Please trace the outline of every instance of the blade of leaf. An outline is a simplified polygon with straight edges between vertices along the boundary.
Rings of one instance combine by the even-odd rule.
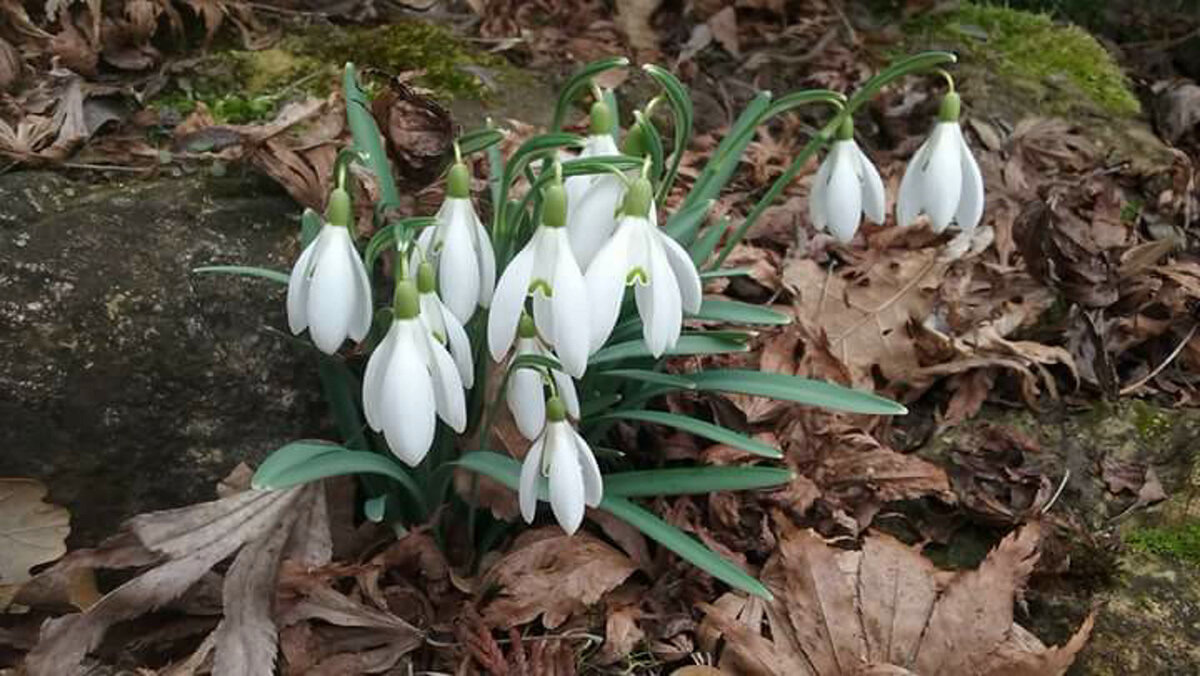
[[[258,267],[229,265],[216,265],[194,268],[191,272],[205,274],[229,274],[261,278],[276,282],[280,284],[287,285],[289,281],[289,274],[282,272]]]
[[[591,418],[589,422],[593,421],[622,419],[659,424],[682,430],[718,443],[741,449],[759,456],[778,459],[782,457],[780,450],[743,434],[719,425],[687,416],[661,411],[635,409],[633,410],[617,410]]]
[[[252,488],[261,489],[266,488],[277,474],[286,471],[315,457],[329,453],[346,452],[345,448],[330,442],[316,440],[292,442],[281,447],[273,452],[261,463],[252,477],[251,484]]]
[[[778,487],[787,484],[796,477],[790,470],[772,467],[742,466],[701,466],[612,473],[604,476],[604,487],[605,495],[625,498],[704,494],[720,491],[736,491]]]
[[[903,405],[871,393],[853,389],[830,383],[783,374],[735,369],[697,371],[689,375],[699,390],[729,392],[765,397],[847,412],[880,415],[902,415],[908,412]]]
[[[646,64],[642,69],[662,86],[670,104],[674,118],[672,158],[670,167],[661,181],[656,199],[660,203],[664,202],[674,183],[684,153],[691,139],[694,114],[692,100],[685,85],[670,72],[654,64]]]
[[[562,128],[566,115],[579,92],[588,87],[592,79],[602,73],[615,68],[624,67],[630,63],[626,57],[611,57],[586,64],[570,77],[562,87],[556,104],[552,121],[551,129],[556,131]]]
[[[722,299],[704,299],[698,313],[688,317],[692,319],[726,322],[733,324],[762,325],[788,325],[791,321],[791,317],[762,306]]]
[[[695,385],[692,381],[685,377],[657,371],[638,369],[613,369],[597,372],[598,376],[618,378],[666,386],[676,389],[690,390],[695,389]]]
[[[749,350],[747,343],[706,334],[682,335],[676,345],[665,352],[665,356],[679,356],[728,353],[733,352],[745,352]],[[643,340],[633,340],[604,347],[590,358],[589,364],[595,366],[627,359],[653,357]]]
[[[375,175],[379,184],[381,200],[376,206],[377,211],[400,205],[400,199],[380,131],[371,112],[368,98],[358,83],[353,63],[346,63],[343,81],[348,123],[356,146],[360,152],[366,156],[367,165]]]

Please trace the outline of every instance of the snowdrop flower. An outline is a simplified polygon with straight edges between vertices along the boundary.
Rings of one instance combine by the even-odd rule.
[[[546,401],[546,424],[540,437],[535,441],[524,459],[519,481],[519,502],[522,515],[527,523],[532,523],[536,512],[540,475],[549,478],[549,501],[557,521],[568,534],[574,534],[582,522],[585,506],[597,507],[603,497],[603,483],[599,468],[588,445],[566,419],[566,406],[557,396]]]
[[[862,216],[875,223],[883,223],[885,216],[885,196],[883,182],[878,172],[853,139],[853,121],[848,116],[841,126],[827,156],[820,166],[812,185],[809,201],[809,213],[812,224],[817,230],[828,230],[841,244],[849,243],[857,231]]]
[[[984,207],[984,189],[980,170],[965,141],[958,121],[960,108],[960,97],[951,90],[942,101],[938,122],[931,135],[919,149],[907,167],[900,185],[897,206],[897,221],[900,226],[910,226],[922,212],[928,215],[934,232],[940,233],[953,221],[964,231],[972,231],[981,220]]]
[[[586,268],[602,245],[609,239],[616,227],[616,214],[625,189],[620,177],[610,173],[567,177],[564,183],[568,205],[567,230],[573,252],[581,268]],[[581,158],[616,155],[620,154],[611,132],[613,124],[612,115],[607,104],[599,100],[592,105],[591,114],[590,133],[579,156]]]
[[[293,334],[299,334],[307,328],[315,345],[326,354],[334,354],[347,338],[361,342],[371,326],[372,312],[371,290],[366,270],[354,246],[350,229],[352,225],[350,196],[343,188],[337,188],[331,193],[326,220],[319,233],[300,255],[290,275],[287,297],[288,324]]]
[[[535,440],[542,431],[545,421],[545,375],[536,369],[518,368],[509,372],[506,402],[520,432],[526,439]],[[534,320],[527,314],[523,314],[519,322],[514,360],[523,355],[534,355],[557,359],[538,337]],[[562,400],[569,415],[577,420],[580,416],[578,397],[574,383],[570,376],[560,370],[552,369],[549,374],[558,395]]]
[[[492,309],[488,318],[488,343],[493,358],[499,363],[513,343],[526,298],[533,296],[533,316],[539,332],[553,348],[567,373],[580,378],[586,369],[589,343],[589,306],[583,275],[572,253],[565,229],[567,207],[565,191],[560,183],[547,188],[544,193],[542,221],[527,244],[510,262],[497,284]]]
[[[366,419],[372,430],[382,431],[392,452],[408,465],[415,466],[421,462],[433,442],[437,416],[458,433],[465,431],[467,419],[462,382],[455,362],[440,342],[434,339],[421,320],[420,298],[417,287],[411,280],[400,279],[396,286],[392,325],[369,359],[363,383],[363,400]]]
[[[469,339],[461,322],[443,303],[436,292],[435,272],[432,265],[426,260],[418,264],[417,285],[419,296],[420,313],[418,317],[425,328],[436,341],[447,348],[457,368],[463,385],[466,389],[470,389],[474,382],[474,369],[473,358]]]
[[[643,323],[643,335],[650,351],[656,358],[675,345],[680,335],[683,312],[697,313],[701,303],[701,283],[694,263],[680,245],[658,228],[654,221],[653,190],[648,180],[639,177],[629,189],[617,230],[593,260],[586,273],[587,293],[592,305],[590,310],[591,330],[590,350],[594,352],[602,346],[611,334],[618,317],[626,285],[634,285],[637,308]]]
[[[480,221],[470,200],[469,190],[470,174],[465,164],[460,161],[454,164],[450,170],[447,183],[447,196],[436,216],[436,225],[423,231],[418,239],[418,245],[434,263],[437,271],[438,286],[442,300],[462,324],[468,323],[477,307],[488,307],[492,297],[496,276],[494,251],[488,234]]]

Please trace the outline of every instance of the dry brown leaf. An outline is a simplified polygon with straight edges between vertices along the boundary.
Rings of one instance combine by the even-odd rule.
[[[658,49],[658,37],[651,25],[651,19],[662,0],[617,0],[616,5],[616,23],[625,34],[629,42],[635,49],[651,51]]]
[[[1035,522],[1008,536],[988,556],[978,570],[950,576],[940,573],[918,551],[886,535],[868,535],[859,551],[833,548],[812,531],[795,531],[784,536],[776,553],[765,566],[762,578],[776,598],[766,606],[771,638],[765,638],[760,627],[737,622],[728,607],[704,606],[707,624],[723,633],[726,641],[720,664],[738,673],[797,676],[878,675],[920,674],[924,676],[1024,674],[1056,676],[1065,672],[1091,632],[1090,618],[1064,647],[1049,650],[1012,620],[1012,603],[1031,571],[1041,531]]]
[[[544,627],[551,628],[559,626],[569,617],[595,603],[630,576],[638,568],[629,557],[600,540],[585,534],[566,536],[556,529],[542,529],[526,536],[545,536],[531,544],[512,550],[493,565],[485,574],[480,589],[497,588],[499,593],[484,605],[481,611],[488,624],[495,627],[512,627],[527,623],[541,616]]]
[[[707,23],[712,33],[713,38],[730,54],[735,57],[740,57],[738,26],[735,7],[730,4],[707,19]]]
[[[28,654],[27,665],[31,676],[59,676],[76,673],[87,653],[99,644],[108,628],[120,621],[135,618],[180,597],[218,563],[249,544],[236,560],[225,582],[226,618],[238,636],[224,630],[214,638],[214,650],[222,664],[230,665],[234,673],[267,673],[256,669],[271,669],[275,650],[275,631],[264,608],[269,608],[273,584],[263,582],[274,579],[277,559],[295,522],[310,522],[305,512],[317,503],[314,493],[325,490],[317,483],[282,491],[248,491],[212,502],[134,517],[125,525],[138,546],[163,558],[162,562],[107,594],[84,612],[49,620],[43,627],[38,645]]]
[[[0,558],[0,610],[5,609],[23,584],[31,580],[30,568],[57,559],[66,553],[65,541],[70,532],[70,515],[66,508],[43,502],[48,492],[43,484],[33,479],[3,478],[0,482],[0,550],[3,554]]]
[[[9,42],[0,36],[0,92],[7,91],[20,79],[24,66],[24,61],[17,49]]]

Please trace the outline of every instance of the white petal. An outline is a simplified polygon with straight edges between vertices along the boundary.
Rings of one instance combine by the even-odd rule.
[[[293,267],[289,280],[287,296],[287,312],[289,327],[293,334],[298,334],[302,332],[308,327],[307,310],[307,301],[310,278],[310,268],[314,259],[315,253],[320,246],[321,238],[319,233],[303,251]]]
[[[471,206],[468,199],[447,199],[449,204],[442,232],[442,247],[438,262],[438,275],[439,297],[463,324],[471,319],[478,304],[480,293],[480,276],[477,267],[477,256],[474,245],[475,222],[471,214]]]
[[[393,322],[384,338],[370,355],[364,376],[362,396],[365,416],[369,426],[376,431],[383,430],[383,418],[381,414],[382,396],[383,392],[382,387],[383,381],[393,354],[399,329],[398,322]]]
[[[433,383],[438,416],[448,425],[458,433],[465,431],[467,419],[464,393],[461,380],[455,363],[444,347],[426,332],[424,335],[426,352],[429,357],[429,368]]]
[[[677,283],[680,290],[683,310],[690,314],[695,314],[699,311],[702,301],[702,284],[696,266],[686,251],[671,237],[661,230],[656,230],[659,240],[662,244],[669,264],[676,278]]]
[[[550,452],[549,495],[553,513],[561,527],[569,534],[575,534],[582,522],[584,511],[584,484],[579,455],[570,435],[569,423],[564,422],[548,424],[545,454]]]
[[[555,383],[556,390],[558,395],[563,402],[567,412],[570,417],[577,420],[581,417],[577,392],[572,378],[563,372],[558,370],[551,370],[551,376]]]
[[[419,312],[418,319],[429,333],[433,334],[436,339],[443,340],[447,339],[444,315],[440,309],[444,306],[440,301],[435,292],[419,294]]]
[[[463,386],[468,389],[472,388],[474,383],[474,372],[473,355],[469,339],[462,324],[443,304],[440,309],[445,327],[449,351],[458,369]]]
[[[897,226],[906,227],[913,225],[923,208],[921,201],[922,185],[925,179],[922,167],[928,154],[930,139],[927,139],[918,149],[906,167],[899,189],[896,207]]]
[[[933,231],[940,233],[948,226],[958,208],[962,187],[962,172],[961,151],[957,137],[958,125],[952,122],[941,122],[937,126],[930,141],[929,157],[924,171],[925,179],[920,186],[920,199],[923,209],[929,216]]]
[[[527,453],[523,462],[519,483],[519,500],[520,510],[526,523],[532,523],[536,514],[536,510],[538,499],[538,480],[541,475],[541,467],[545,441],[545,437],[539,437],[533,444]]]
[[[854,152],[857,157],[862,196],[862,210],[867,219],[876,224],[882,224],[886,217],[886,193],[882,179],[875,166],[858,145],[854,144]]]
[[[433,383],[421,348],[416,341],[423,330],[414,320],[401,320],[394,353],[384,377],[381,413],[384,419],[384,431],[387,442],[393,453],[408,465],[415,466],[421,462],[432,444],[436,427],[435,396]]]
[[[658,357],[675,344],[681,332],[682,314],[680,292],[676,281],[659,243],[648,236],[649,249],[649,268],[650,282],[648,286],[637,285],[635,291],[635,296],[639,313],[643,323],[643,335],[648,348],[653,356]]]
[[[306,312],[311,337],[318,348],[327,354],[334,354],[348,335],[354,312],[355,273],[345,251],[346,246],[352,247],[347,229],[343,227],[327,226],[333,229],[322,233],[321,238],[329,240],[317,253],[308,294]]]
[[[828,222],[827,209],[828,201],[827,194],[829,177],[835,154],[832,149],[821,164],[811,184],[808,203],[810,221],[816,231],[824,231]]]
[[[571,247],[579,264],[586,267],[594,257],[604,243],[608,241],[616,227],[616,211],[624,193],[624,186],[617,176],[606,174],[596,178],[589,188],[578,196],[577,203],[573,206],[569,203],[567,227],[570,238]]]
[[[584,487],[584,500],[587,505],[593,507],[598,506],[603,497],[603,482],[601,473],[598,465],[590,448],[585,441],[574,428],[570,428],[570,434],[575,444],[581,468]]]
[[[635,226],[630,219],[625,219],[611,239],[598,253],[589,266],[585,275],[585,281],[590,308],[589,351],[593,353],[601,348],[612,333],[619,315],[625,291],[628,271],[628,249]]]
[[[353,245],[352,239],[348,238],[346,243],[349,245],[346,252],[349,257],[351,266],[354,272],[356,293],[354,300],[354,308],[351,324],[349,328],[349,337],[356,342],[360,342],[365,338],[371,327],[373,311],[371,285],[362,259]]]
[[[959,228],[965,231],[971,231],[975,229],[982,217],[985,206],[985,197],[983,181],[979,167],[964,139],[960,128],[957,129],[958,144],[960,149],[962,173],[962,189],[958,206],[955,215],[955,220]]]
[[[857,159],[851,146],[851,141],[838,142],[834,150],[834,158],[829,176],[826,211],[828,216],[827,229],[838,241],[844,244],[852,240],[861,220],[862,210],[862,188],[856,171]]]
[[[487,231],[483,226],[472,206],[471,213],[474,222],[476,245],[476,254],[480,280],[478,305],[485,308],[490,306],[496,281],[496,267],[494,250]]]
[[[545,422],[545,412],[544,389],[541,375],[535,370],[521,367],[510,374],[506,401],[519,431],[527,439],[536,439],[541,432]]]
[[[416,240],[417,245],[413,250],[410,259],[410,267],[415,270],[422,260],[421,255],[424,254],[424,257],[436,266],[437,262],[437,251],[435,251],[434,238],[437,229],[436,225],[422,229]],[[436,218],[440,219],[442,214],[446,209],[445,205],[440,209]]]
[[[527,295],[534,259],[534,253],[537,236],[535,232],[535,240],[530,242],[509,264],[498,281],[488,319],[488,345],[493,358],[497,363],[501,362],[513,341]]]
[[[580,378],[586,370],[590,343],[590,325],[587,289],[583,276],[572,254],[564,233],[559,229],[558,235],[564,239],[558,253],[553,282],[554,343],[554,348],[566,372]]]

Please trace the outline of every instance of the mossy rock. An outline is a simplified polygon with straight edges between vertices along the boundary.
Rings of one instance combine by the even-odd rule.
[[[1062,117],[1084,125],[1090,138],[1119,159],[1129,161],[1137,173],[1152,174],[1171,164],[1172,156],[1143,119],[1141,105],[1121,67],[1100,42],[1084,29],[1069,23],[1056,22],[1050,15],[999,6],[963,2],[953,11],[922,14],[904,23],[904,50],[942,49],[959,53],[961,62],[954,68],[969,114],[999,116],[1015,122],[1027,116]]]

